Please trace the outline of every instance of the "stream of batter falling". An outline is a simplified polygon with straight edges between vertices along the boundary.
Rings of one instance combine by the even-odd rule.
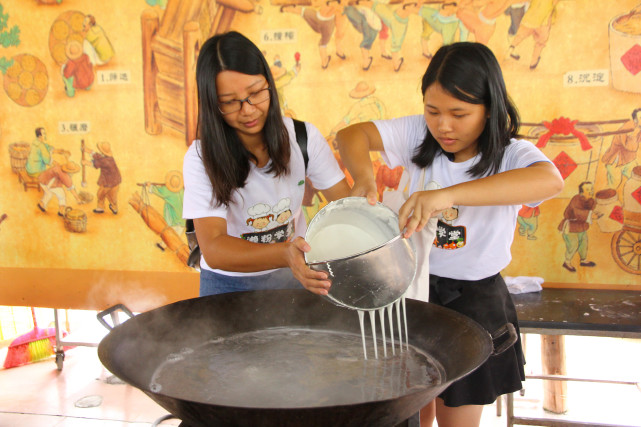
[[[357,310],[361,333],[364,357],[367,361],[367,350],[365,330],[365,312],[368,312],[371,327],[374,352],[374,358],[378,360],[378,340],[376,324],[376,311],[379,315],[380,327],[382,337],[383,357],[387,357],[387,353],[385,315],[387,315],[389,325],[390,341],[392,355],[396,355],[396,349],[394,335],[394,318],[393,313],[395,310],[396,316],[396,323],[398,330],[397,338],[399,353],[403,351],[403,328],[405,333],[404,335],[406,347],[409,349],[405,297],[403,296],[394,302],[380,309],[368,310]],[[402,312],[402,323],[401,320],[401,310]]]

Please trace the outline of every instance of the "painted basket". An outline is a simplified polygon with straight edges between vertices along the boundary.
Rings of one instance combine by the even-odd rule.
[[[67,207],[65,211],[64,220],[64,225],[66,230],[72,232],[81,233],[86,232],[87,228],[87,216],[85,212],[81,210]]]
[[[11,169],[13,173],[18,173],[21,171],[25,170],[28,157],[30,149],[30,144],[25,142],[16,142],[9,145],[8,149],[9,149]]]

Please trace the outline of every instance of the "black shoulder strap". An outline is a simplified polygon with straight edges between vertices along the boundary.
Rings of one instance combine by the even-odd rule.
[[[185,233],[190,251],[191,251],[195,250],[193,249],[198,246],[198,244],[195,232],[195,228],[194,224],[193,219],[186,219],[185,222]]]
[[[307,149],[307,133],[306,128],[304,122],[293,118],[295,132],[297,141],[300,147],[304,159],[305,171],[307,168],[309,159]]]

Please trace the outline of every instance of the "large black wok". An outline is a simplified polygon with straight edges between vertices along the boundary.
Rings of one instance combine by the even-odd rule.
[[[238,401],[235,405],[190,401],[179,395],[167,395],[150,390],[150,382],[156,368],[171,354],[216,338],[273,327],[284,327],[326,330],[360,334],[359,319],[354,311],[338,307],[304,290],[279,290],[273,291],[238,292],[181,301],[140,314],[113,328],[99,344],[98,355],[104,366],[119,378],[140,389],[175,416],[191,425],[220,426],[393,426],[409,418],[446,388],[452,382],[466,375],[482,364],[494,350],[491,335],[475,322],[456,312],[433,304],[410,300],[406,300],[409,343],[435,360],[442,366],[443,378],[439,384],[407,393],[397,398],[372,401],[356,404],[289,408],[285,405],[277,408],[252,407],[252,402]]]

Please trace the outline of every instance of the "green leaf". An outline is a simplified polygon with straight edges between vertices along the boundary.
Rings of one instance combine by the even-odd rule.
[[[4,57],[0,57],[0,70],[2,73],[4,75],[10,66],[11,67],[13,65],[14,61],[15,60],[11,59],[10,60]]]
[[[13,26],[9,32],[0,33],[0,43],[3,47],[16,46],[20,45],[20,30],[18,26]]]
[[[0,4],[0,31],[1,31],[5,28],[6,28],[9,16],[8,14],[4,14],[3,11],[3,7],[1,3]]]
[[[17,25],[13,26],[9,31],[7,31],[9,15],[4,13],[4,9],[2,4],[0,2],[0,43],[3,47],[16,46],[20,45],[20,30]]]

